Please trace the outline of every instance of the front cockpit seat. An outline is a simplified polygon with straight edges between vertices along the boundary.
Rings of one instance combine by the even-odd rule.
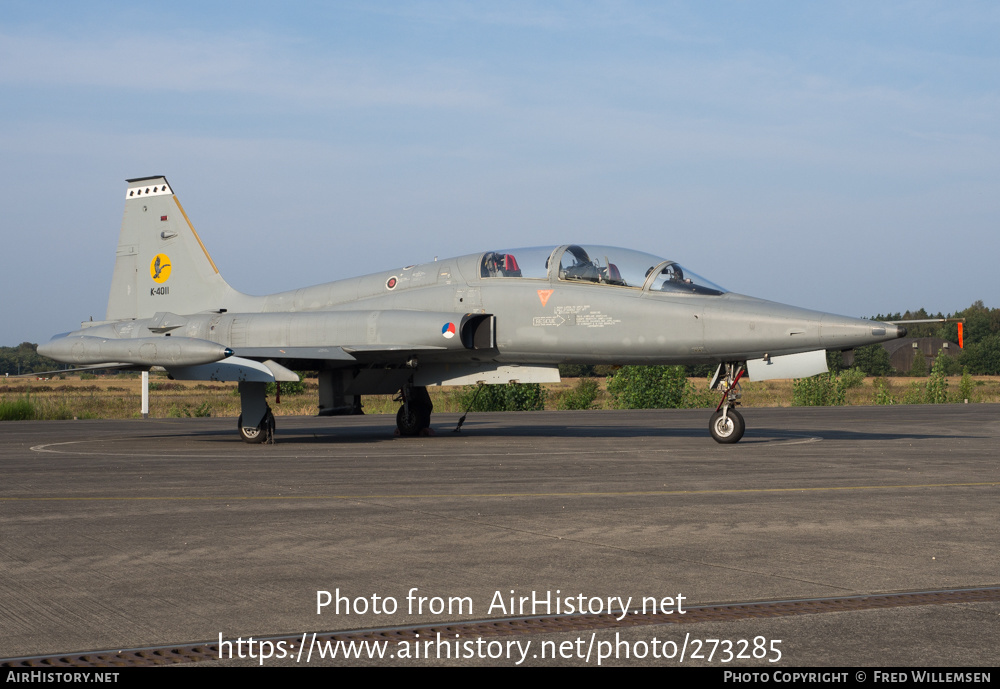
[[[521,271],[513,254],[505,254],[503,264],[503,275],[507,277],[522,277]]]

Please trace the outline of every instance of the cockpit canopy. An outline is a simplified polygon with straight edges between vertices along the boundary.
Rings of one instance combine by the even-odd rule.
[[[653,292],[673,292],[712,295],[724,294],[726,290],[673,262],[646,253],[614,247],[596,246],[564,245],[554,249],[547,247],[538,247],[486,252],[481,259],[480,270],[482,278],[528,278],[588,283],[645,290]]]

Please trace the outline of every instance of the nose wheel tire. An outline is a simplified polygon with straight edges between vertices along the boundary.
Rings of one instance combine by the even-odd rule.
[[[257,427],[244,427],[241,414],[238,419],[238,430],[241,438],[244,442],[252,444],[259,444],[268,441],[273,435],[275,424],[275,418],[269,408],[264,417]]]
[[[745,423],[741,414],[735,408],[730,408],[724,417],[722,410],[715,412],[710,419],[709,429],[712,436],[717,442],[724,444],[730,444],[738,442],[743,436],[745,429]]]

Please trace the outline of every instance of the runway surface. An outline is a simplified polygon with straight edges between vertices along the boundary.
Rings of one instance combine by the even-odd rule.
[[[529,596],[582,600],[683,598],[682,606],[1000,585],[1000,407],[993,405],[936,406],[746,409],[747,436],[736,446],[719,446],[708,436],[706,410],[471,414],[460,435],[451,433],[458,415],[435,415],[436,438],[395,438],[390,416],[326,418],[279,417],[275,445],[251,447],[237,440],[234,419],[32,422],[0,424],[0,658],[267,636],[516,616],[508,600]],[[996,665],[1000,636],[1000,603],[984,602],[604,630],[521,635],[537,651],[542,641],[624,641],[634,653],[658,639],[778,640],[781,656],[683,661],[721,666],[881,665]],[[355,660],[354,664],[516,664],[505,655],[499,658]],[[367,612],[317,610],[317,591],[337,592],[351,600],[365,598]],[[606,659],[602,664],[680,664],[650,656]],[[545,664],[596,664],[595,658],[563,653]],[[372,596],[396,601],[396,614],[374,614]],[[467,600],[436,614],[434,598]],[[423,612],[407,609],[425,597]],[[248,658],[220,664],[258,664]],[[523,664],[543,663],[529,654]]]

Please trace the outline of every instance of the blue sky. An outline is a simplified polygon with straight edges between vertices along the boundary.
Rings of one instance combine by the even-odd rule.
[[[43,341],[105,311],[127,177],[166,175],[224,275],[237,290],[263,294],[483,249],[568,243],[616,244],[672,258],[730,290],[849,316],[912,308],[955,312],[977,299],[998,307],[996,268],[1000,206],[1000,10],[994,3],[335,2],[313,3],[6,3],[0,6],[0,199],[3,203],[0,285],[9,297],[0,302],[0,345]]]

